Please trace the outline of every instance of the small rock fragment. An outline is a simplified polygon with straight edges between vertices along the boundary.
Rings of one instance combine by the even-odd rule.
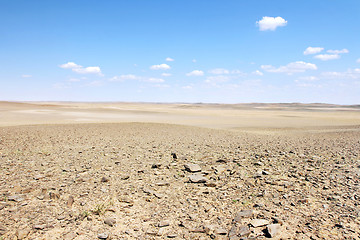
[[[208,179],[203,176],[203,175],[199,173],[196,173],[189,176],[189,178],[190,182],[195,183],[205,183]]]
[[[22,196],[18,195],[12,195],[14,196],[10,196],[7,198],[10,202],[11,201],[19,202],[24,200],[24,198]]]
[[[243,210],[239,212],[238,212],[234,219],[233,218],[233,222],[240,222],[242,218],[247,217],[251,217],[253,214],[253,210]]]
[[[268,225],[267,226],[267,231],[269,235],[271,238],[276,236],[280,231],[281,225],[279,224],[270,224]]]
[[[116,220],[113,218],[108,217],[108,219],[107,217],[104,221],[104,223],[112,227],[116,224]]]
[[[74,202],[74,197],[73,196],[69,196],[67,203],[68,208],[69,207],[73,207],[72,206]]]
[[[270,223],[268,220],[262,219],[254,219],[250,221],[250,223],[253,227],[257,228],[255,227],[259,227],[267,225]]]
[[[151,168],[155,168],[153,169],[157,168],[160,168],[162,164],[158,163],[154,163],[154,165],[153,163]]]
[[[163,220],[159,222],[161,223],[158,224],[158,227],[166,227],[170,225],[170,222],[167,220]]]
[[[22,240],[20,239],[25,239],[28,235],[30,231],[31,230],[25,229],[21,229],[22,230],[18,230],[16,233],[17,239]]]
[[[108,238],[108,234],[106,233],[100,233],[99,235],[98,233],[98,238],[101,239],[107,239]]]
[[[105,177],[102,177],[101,182],[109,182],[110,181],[109,178]]]
[[[188,163],[190,164],[185,164],[184,166],[186,171],[191,172],[201,172],[201,168],[198,164],[194,164]]]
[[[34,225],[33,228],[37,230],[42,230],[46,228],[46,225],[44,224],[40,225]]]

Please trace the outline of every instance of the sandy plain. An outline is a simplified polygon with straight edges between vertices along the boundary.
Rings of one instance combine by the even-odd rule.
[[[174,104],[124,103],[0,102],[0,236],[4,239],[251,239],[360,239],[360,196],[359,192],[360,160],[360,106],[346,106],[319,104]]]

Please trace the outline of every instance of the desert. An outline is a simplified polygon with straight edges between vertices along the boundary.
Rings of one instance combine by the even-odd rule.
[[[214,104],[117,103],[41,102],[0,102],[0,239],[240,239],[360,239],[359,179],[360,173],[360,106],[321,104]]]

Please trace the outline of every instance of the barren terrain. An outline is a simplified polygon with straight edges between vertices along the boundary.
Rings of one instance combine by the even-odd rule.
[[[0,235],[2,239],[222,239],[360,239],[359,177],[360,173],[360,107],[317,104],[240,104],[232,105],[210,104],[85,103],[18,103],[0,102]]]

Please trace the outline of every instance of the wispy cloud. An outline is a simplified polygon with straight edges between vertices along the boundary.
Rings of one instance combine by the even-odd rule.
[[[125,75],[115,76],[109,79],[109,81],[117,81],[132,80],[139,80],[141,77],[131,74],[127,74]]]
[[[150,66],[150,69],[153,70],[167,70],[172,68],[167,64],[160,64],[158,65],[154,65]]]
[[[287,25],[287,21],[281,17],[272,17],[264,16],[262,19],[256,22],[259,27],[259,30],[262,31],[268,31],[268,30],[272,31],[276,30],[276,28],[285,26]]]
[[[60,68],[66,69],[70,69],[74,72],[81,74],[97,74],[101,76],[103,75],[101,72],[101,71],[100,67],[96,66],[84,67],[73,62],[69,62],[64,64],[59,65]]]
[[[308,55],[315,54],[319,53],[325,49],[322,47],[308,47],[303,53],[304,55]]]
[[[251,73],[258,76],[263,76],[264,75],[263,72],[262,72],[258,70],[255,71]]]
[[[204,72],[200,70],[194,70],[186,74],[186,76],[203,76],[204,74]]]
[[[340,54],[349,53],[349,50],[347,49],[344,49],[340,50],[327,50],[328,53],[335,54]]]
[[[340,55],[336,54],[322,54],[314,56],[314,58],[324,61],[339,59],[340,57]]]
[[[229,74],[230,72],[229,70],[222,68],[217,68],[209,70],[209,73],[212,74],[216,75],[225,74]]]
[[[160,78],[151,78],[153,77],[149,78],[143,79],[144,82],[155,83],[161,83],[165,82],[165,80]]]
[[[23,78],[31,78],[32,76],[33,75],[24,74],[20,76]]]
[[[173,58],[167,57],[165,60],[169,62],[173,62],[175,60]]]
[[[277,68],[271,65],[262,65],[261,67],[264,71],[268,72],[277,73],[284,73],[291,74],[295,73],[304,72],[308,70],[317,70],[317,66],[315,64],[303,62],[304,61],[296,61],[298,62],[293,62],[288,64],[284,66],[281,66]]]
[[[169,77],[173,75],[169,73],[162,73],[161,75],[165,77]]]

